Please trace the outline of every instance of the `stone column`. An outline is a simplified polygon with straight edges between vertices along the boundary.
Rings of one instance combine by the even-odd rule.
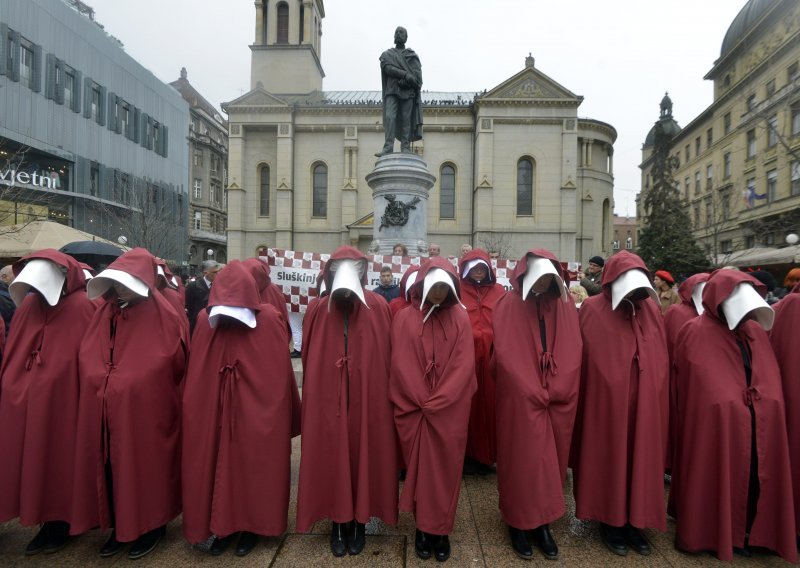
[[[390,153],[379,158],[372,172],[366,176],[366,180],[373,192],[374,210],[372,251],[376,254],[391,254],[394,245],[400,243],[407,247],[411,256],[420,254],[420,249],[427,250],[427,205],[429,193],[435,182],[435,177],[429,172],[425,163],[418,155],[410,153]]]
[[[264,37],[263,34],[264,30],[263,29],[264,16],[263,11],[263,2],[260,0],[256,0],[255,3],[256,13],[256,17],[255,38],[254,45],[262,45]]]

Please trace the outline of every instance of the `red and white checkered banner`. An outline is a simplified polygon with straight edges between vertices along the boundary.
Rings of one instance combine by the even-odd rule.
[[[270,277],[273,283],[281,287],[289,311],[304,313],[309,302],[317,296],[317,279],[325,262],[329,259],[330,254],[276,249],[269,248],[266,256],[258,257],[270,266]],[[367,289],[373,289],[380,284],[380,271],[383,266],[391,267],[395,284],[399,284],[401,277],[410,266],[420,264],[427,257],[406,257],[387,255],[367,255],[368,262],[367,271]],[[517,261],[502,259],[492,259],[498,283],[507,290],[511,289],[510,279]],[[458,258],[450,256],[448,259],[457,270]]]

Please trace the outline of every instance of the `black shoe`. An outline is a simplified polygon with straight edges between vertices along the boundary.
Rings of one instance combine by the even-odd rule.
[[[350,555],[357,555],[362,552],[365,546],[365,525],[355,520],[350,524],[349,540],[348,551]]]
[[[465,457],[463,465],[463,475],[477,475],[478,473],[480,463],[469,457]]]
[[[624,537],[629,546],[638,554],[646,556],[651,554],[652,550],[648,542],[640,530],[630,524],[626,524],[624,528]]]
[[[347,551],[347,523],[340,523],[332,522],[332,527],[330,541],[331,552],[337,557],[341,557],[345,555]]]
[[[258,534],[246,531],[242,531],[241,533],[236,547],[235,554],[240,557],[248,555],[257,545],[259,541],[259,536]]]
[[[209,549],[209,553],[213,556],[218,556],[223,554],[229,547],[233,541],[236,537],[237,533],[233,533],[225,537],[221,537],[217,536],[214,540]]]
[[[106,542],[102,547],[99,554],[101,557],[105,558],[113,556],[120,552],[124,547],[126,543],[119,542],[116,538],[116,532],[114,529]]]
[[[449,558],[451,553],[451,549],[448,535],[440,535],[435,543],[433,549],[435,559],[440,562],[444,562]]]
[[[627,555],[628,551],[627,544],[625,538],[623,527],[617,527],[605,524],[606,523],[600,523],[600,534],[601,538],[608,548],[614,553],[621,556]]]
[[[423,560],[426,560],[430,558],[432,554],[432,542],[431,535],[417,529],[415,536],[415,551],[418,557]]]
[[[49,525],[46,544],[44,548],[44,554],[52,554],[61,551],[69,543],[70,539],[69,531],[70,527],[69,523],[62,521],[50,521],[45,525]]]
[[[558,547],[553,537],[548,524],[545,524],[533,530],[532,533],[534,544],[540,548],[546,559],[553,560],[558,559],[559,552]]]
[[[49,523],[45,522],[42,526],[34,538],[30,541],[25,550],[25,555],[29,556],[37,554],[43,551],[48,541]]]
[[[297,358],[301,358],[301,351],[295,350],[294,350],[290,353],[290,357],[293,359]]]
[[[531,560],[533,557],[533,551],[528,541],[527,536],[524,530],[519,529],[509,526],[509,534],[513,551],[520,558],[526,560]]]
[[[752,552],[750,548],[746,545],[740,548],[735,546],[733,549],[733,554],[746,558],[752,557]]]
[[[138,537],[134,542],[128,554],[128,558],[132,560],[138,559],[144,557],[153,551],[166,533],[166,526],[162,526],[152,530]]]

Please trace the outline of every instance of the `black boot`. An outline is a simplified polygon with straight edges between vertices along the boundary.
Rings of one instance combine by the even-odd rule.
[[[166,526],[164,525],[141,535],[135,540],[129,551],[128,558],[134,560],[141,558],[151,553],[166,534]]]
[[[433,548],[434,556],[437,561],[442,562],[446,561],[450,556],[451,552],[451,548],[448,535],[442,535],[438,536]]]
[[[531,545],[529,544],[527,536],[524,530],[519,529],[509,526],[509,534],[513,551],[520,558],[526,560],[531,560],[533,557],[533,553]]]
[[[335,557],[341,557],[345,555],[347,551],[347,523],[340,523],[332,522],[332,527],[331,531],[330,544],[331,551]]]
[[[121,542],[116,539],[116,531],[112,529],[112,532],[108,539],[101,549],[99,553],[100,557],[107,558],[115,555],[121,551],[126,544]]]
[[[415,536],[415,551],[418,557],[423,560],[426,560],[430,558],[432,554],[432,544],[431,535],[417,529]]]
[[[349,542],[348,549],[349,555],[357,555],[362,552],[365,546],[365,525],[355,520],[350,523]]]
[[[544,524],[532,531],[532,535],[534,540],[535,545],[539,547],[546,558],[550,560],[556,560],[559,554],[558,547],[553,537],[548,524]]]
[[[49,528],[49,523],[45,522],[40,528],[38,532],[32,540],[30,541],[25,550],[25,555],[29,556],[37,554],[43,551],[47,543]]]
[[[627,555],[628,550],[623,527],[617,527],[603,523],[600,523],[600,534],[601,538],[608,548],[614,553],[621,556]]]
[[[238,540],[235,552],[236,556],[245,556],[251,552],[257,545],[259,541],[259,535],[248,531],[242,531]]]
[[[62,521],[51,521],[45,524],[49,525],[46,545],[44,549],[44,554],[51,554],[59,551],[66,547],[70,539],[69,531],[70,527],[69,523]]]
[[[229,547],[237,535],[237,533],[233,533],[227,536],[223,537],[216,536],[208,552],[213,556],[218,556],[223,554]]]
[[[648,542],[640,530],[630,524],[626,524],[624,528],[625,539],[628,545],[638,554],[646,556],[651,554],[652,550]]]

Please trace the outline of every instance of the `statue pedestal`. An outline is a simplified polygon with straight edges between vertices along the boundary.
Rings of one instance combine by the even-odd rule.
[[[369,250],[375,254],[391,254],[394,245],[400,243],[406,246],[411,256],[416,256],[427,252],[427,207],[429,192],[437,179],[429,172],[425,163],[418,155],[411,153],[391,153],[378,158],[374,170],[366,176],[366,181],[372,190],[374,203],[373,242]]]

